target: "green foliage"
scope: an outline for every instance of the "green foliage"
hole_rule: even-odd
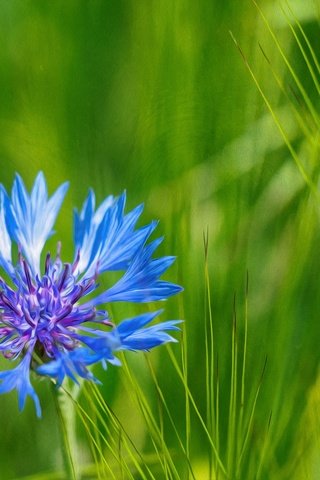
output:
[[[40,168],[46,173],[51,191],[58,183],[70,178],[72,185],[58,222],[59,237],[51,239],[51,249],[60,238],[66,258],[71,252],[71,208],[81,203],[89,185],[95,188],[100,200],[109,193],[118,194],[126,187],[130,206],[145,201],[145,219],[160,218],[160,230],[166,237],[161,253],[178,255],[169,277],[183,285],[186,292],[166,304],[166,318],[184,318],[180,342],[144,355],[129,354],[122,358],[123,368],[97,372],[105,386],[82,384],[78,391],[66,384],[55,405],[48,380],[38,379],[44,418],[37,422],[31,405],[18,417],[15,395],[0,396],[0,419],[3,432],[0,453],[1,479],[58,480],[75,477],[81,479],[140,479],[295,480],[319,478],[320,412],[319,360],[320,312],[319,280],[320,264],[319,194],[320,54],[318,50],[319,6],[312,0],[254,2],[169,0],[153,1],[53,1],[15,0],[0,2],[1,49],[0,54],[0,125],[1,181],[8,187],[16,170],[30,183]],[[115,321],[139,311],[139,306],[116,305],[111,312]]]

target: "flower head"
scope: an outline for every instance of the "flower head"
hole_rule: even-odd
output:
[[[157,224],[153,222],[143,227],[135,228],[143,209],[142,205],[125,214],[126,193],[116,198],[108,196],[96,210],[94,192],[90,191],[80,212],[74,212],[74,239],[75,249],[73,262],[66,263],[61,260],[61,245],[58,241],[57,253],[53,259],[48,252],[41,266],[41,257],[46,241],[51,235],[56,218],[68,187],[66,182],[49,199],[44,175],[39,172],[29,196],[21,178],[17,174],[10,197],[0,185],[0,264],[8,281],[0,277],[0,353],[7,359],[21,361],[15,368],[0,373],[0,394],[16,388],[19,399],[19,409],[23,408],[27,395],[31,396],[35,403],[37,415],[41,415],[39,400],[30,381],[32,358],[39,362],[36,370],[38,374],[53,377],[60,386],[66,376],[77,382],[78,377],[98,382],[88,367],[97,362],[119,365],[119,361],[114,354],[122,350],[148,350],[158,345],[175,340],[167,331],[176,330],[178,321],[170,321],[146,327],[160,312],[147,313],[125,320],[115,327],[104,306],[116,301],[145,302],[163,300],[181,291],[180,286],[161,280],[161,276],[174,261],[174,257],[153,258],[153,254],[162,239],[147,243]],[[124,271],[123,275],[112,287],[96,294],[98,276],[109,271]],[[18,248],[18,259],[14,262],[12,248],[15,243]]]

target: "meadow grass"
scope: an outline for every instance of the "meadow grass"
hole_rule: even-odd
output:
[[[130,405],[126,412],[136,418],[140,418],[145,430],[144,449],[137,448],[134,436],[127,431],[125,418],[121,420],[105,400],[98,386],[94,384],[82,384],[82,401],[78,402],[66,388],[59,395],[63,407],[59,412],[64,414],[62,420],[64,437],[75,426],[71,412],[70,401],[85,431],[95,464],[91,468],[95,473],[91,474],[88,466],[76,470],[73,454],[76,455],[77,447],[76,441],[72,447],[66,436],[63,441],[67,451],[67,478],[87,478],[86,475],[96,475],[98,479],[109,478],[175,479],[186,478],[243,478],[247,471],[257,471],[257,466],[249,454],[255,412],[266,364],[257,380],[256,388],[253,395],[248,395],[245,388],[246,380],[246,366],[248,298],[248,278],[245,292],[244,335],[240,342],[235,304],[230,332],[231,380],[224,390],[220,391],[219,368],[215,352],[215,341],[208,269],[208,237],[205,236],[204,284],[207,295],[206,315],[202,349],[205,353],[205,364],[199,366],[199,375],[205,388],[206,408],[204,412],[197,400],[199,393],[193,390],[188,381],[188,343],[187,326],[183,329],[180,345],[166,346],[168,360],[166,374],[176,382],[175,401],[179,401],[184,395],[184,403],[178,415],[185,420],[182,431],[176,424],[174,409],[169,405],[149,354],[145,354],[145,365],[152,381],[154,396],[158,400],[154,405],[141,386],[140,378],[130,367],[125,355],[121,356],[124,373],[124,388],[127,393],[127,400]],[[200,458],[192,452],[193,429],[202,431],[202,453]],[[228,414],[225,418],[220,416],[219,409],[220,397],[225,398],[229,395],[228,406]],[[220,429],[228,434],[225,445],[221,447]],[[169,443],[170,433],[174,440]]]

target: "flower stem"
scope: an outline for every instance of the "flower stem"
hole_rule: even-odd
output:
[[[64,416],[61,407],[58,394],[58,391],[54,385],[52,389],[53,394],[54,402],[59,422],[59,429],[61,449],[64,466],[66,475],[66,479],[71,480],[77,480],[77,477],[73,460],[72,455],[71,448],[68,436],[68,433]]]

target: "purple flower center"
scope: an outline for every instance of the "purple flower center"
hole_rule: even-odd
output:
[[[27,262],[20,253],[15,279],[16,289],[12,289],[4,280],[0,280],[0,328],[1,338],[0,349],[7,358],[17,357],[24,350],[36,348],[37,353],[43,358],[48,357],[52,359],[59,350],[72,350],[79,344],[75,327],[86,321],[94,321],[97,315],[102,323],[107,323],[107,312],[97,312],[94,307],[79,306],[78,301],[96,288],[96,276],[76,281],[75,272],[79,259],[79,254],[73,264],[62,264],[59,253],[53,262],[48,253],[45,262],[44,274],[40,279],[38,275],[33,275]]]

